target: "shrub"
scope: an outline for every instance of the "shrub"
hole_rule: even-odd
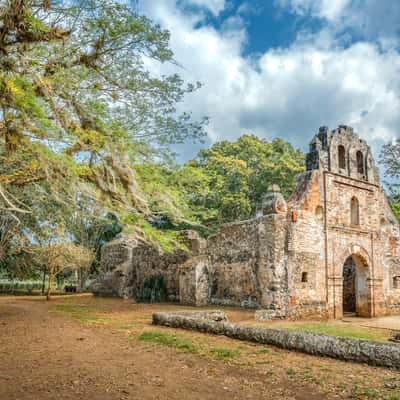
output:
[[[166,300],[167,294],[166,286],[164,278],[161,274],[157,274],[159,275],[154,275],[146,279],[142,285],[137,292],[137,296],[136,300],[139,302],[162,302]]]

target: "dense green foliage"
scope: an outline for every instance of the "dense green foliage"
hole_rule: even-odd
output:
[[[151,194],[150,206],[153,211],[151,224],[165,230],[178,230],[190,227],[194,220],[197,224],[196,229],[206,234],[216,228],[222,223],[251,218],[259,208],[270,184],[278,184],[287,199],[294,189],[297,175],[304,170],[304,154],[285,141],[278,139],[269,142],[251,135],[245,135],[234,141],[223,141],[215,143],[211,148],[201,150],[195,159],[181,166],[162,163],[150,163],[138,165],[135,169],[138,180],[145,193]],[[176,219],[177,209],[181,212],[180,220]],[[165,207],[165,202],[169,202],[169,208]]]
[[[262,200],[270,184],[278,184],[281,188],[283,195],[287,198],[294,189],[297,175],[304,170],[304,155],[301,151],[294,149],[292,145],[280,139],[275,139],[271,142],[249,135],[244,135],[234,142],[224,141],[216,143],[209,149],[201,150],[196,159],[188,163],[188,167],[192,170],[199,170],[204,175],[202,181],[207,187],[198,185],[192,197],[192,202],[196,205],[202,206],[209,211],[207,217],[203,212],[203,222],[216,225],[222,223],[251,217],[261,205]]]
[[[69,241],[82,242],[82,235],[107,224],[106,217],[110,212],[134,230],[136,234],[157,240],[163,237],[150,222],[161,210],[171,216],[171,222],[183,220],[192,223],[179,203],[168,197],[167,193],[155,200],[154,188],[142,188],[137,170],[142,168],[141,177],[146,175],[146,165],[162,159],[169,144],[204,136],[203,126],[206,121],[193,122],[189,113],[178,114],[176,107],[186,93],[192,92],[198,85],[185,85],[178,75],[151,74],[146,66],[174,62],[172,53],[168,46],[169,33],[145,17],[136,14],[127,3],[109,0],[44,1],[30,0],[8,0],[0,3],[0,259],[11,265],[11,257],[21,257],[29,253],[29,246],[33,244],[46,246],[52,241]],[[98,245],[86,240],[85,246],[94,247]],[[78,233],[76,221],[82,221]]]
[[[393,211],[398,220],[400,220],[400,185],[399,181],[400,175],[400,138],[394,141],[383,146],[381,152],[380,157],[380,161],[385,168],[385,176],[391,180],[386,184],[389,188],[390,193],[389,194],[392,211]]]

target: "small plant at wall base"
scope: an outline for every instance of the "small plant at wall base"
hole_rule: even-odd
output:
[[[137,290],[137,302],[148,302],[152,303],[157,302],[162,302],[166,301],[167,295],[166,284],[163,276],[159,274],[160,275],[154,275],[146,279],[141,287]]]

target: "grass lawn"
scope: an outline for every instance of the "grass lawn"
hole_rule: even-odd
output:
[[[276,321],[268,323],[255,323],[257,326],[276,329],[283,329],[293,331],[299,331],[322,334],[344,338],[361,339],[382,342],[388,342],[388,340],[391,336],[391,331],[386,329],[371,328],[340,321],[313,321],[307,322]]]

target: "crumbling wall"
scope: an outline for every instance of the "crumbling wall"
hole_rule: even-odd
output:
[[[189,258],[179,269],[179,299],[182,304],[198,306],[206,305],[210,303],[211,295],[211,288],[208,257],[204,255],[199,255]]]
[[[92,291],[99,295],[111,295],[128,298],[140,299],[143,293],[144,286],[152,278],[161,276],[166,290],[166,300],[173,301],[179,301],[179,268],[187,261],[189,257],[203,250],[206,242],[198,236],[196,232],[184,230],[183,235],[188,249],[179,249],[174,252],[166,252],[153,245],[129,236],[120,234],[117,238],[103,246],[101,257],[101,272],[99,277],[92,285]]]
[[[346,258],[351,257],[356,261],[356,312],[363,316],[376,316],[400,312],[400,231],[398,222],[390,209],[385,193],[379,185],[379,177],[368,145],[349,127],[343,125],[332,131],[323,126],[311,142],[306,162],[307,170],[299,178],[297,187],[287,205],[276,184],[270,187],[262,203],[261,216],[250,220],[223,225],[217,234],[201,240],[195,232],[185,231],[187,250],[165,253],[153,246],[121,237],[105,246],[102,253],[102,277],[94,284],[95,292],[131,297],[137,296],[146,281],[153,276],[162,276],[165,282],[168,299],[194,305],[217,304],[260,308],[259,317],[264,319],[278,317],[302,318],[306,317],[341,318],[343,314],[343,296],[347,296],[343,286]]]
[[[257,275],[258,269],[258,225],[259,221],[250,220],[241,222],[224,225],[217,234],[208,238],[207,243],[207,254],[210,264],[209,268],[211,288],[210,293],[210,302],[214,304],[221,304],[254,307],[260,305],[261,294]]]
[[[206,253],[208,257],[211,288],[210,302],[214,304],[235,305],[254,308],[267,308],[272,316],[285,316],[287,311],[287,276],[285,248],[287,232],[287,205],[277,185],[272,185],[263,199],[262,208],[262,216],[250,220],[223,225],[217,234],[208,238]]]
[[[131,297],[133,294],[132,290],[129,286],[129,279],[131,272],[132,251],[139,245],[138,239],[120,234],[112,241],[103,246],[101,252],[100,275],[92,285],[91,288],[92,292],[97,295],[125,297]]]
[[[175,301],[179,301],[179,279],[178,270],[179,266],[187,260],[189,256],[188,251],[179,250],[172,253],[168,253],[149,245],[144,244],[137,247],[133,252],[131,260],[131,267],[129,279],[129,285],[132,289],[133,297],[138,297],[137,295],[142,292],[145,281],[153,277],[162,276],[166,287],[166,300]]]

